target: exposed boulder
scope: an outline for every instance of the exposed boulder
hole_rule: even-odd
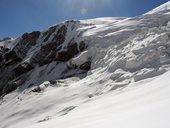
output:
[[[40,87],[41,86],[38,86],[34,88],[30,91],[40,93],[42,91]]]
[[[51,82],[49,83],[53,85],[58,83],[56,82],[58,81],[53,80],[48,81]]]

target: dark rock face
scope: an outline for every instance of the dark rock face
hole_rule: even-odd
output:
[[[87,47],[86,43],[83,41],[81,41],[79,45],[79,48],[80,52],[84,51]]]
[[[17,55],[15,51],[12,51],[8,48],[0,47],[0,69],[2,67],[6,67],[17,63],[21,61],[22,59],[19,57]]]
[[[27,54],[27,53],[32,46],[33,48],[34,44],[35,46],[38,38],[39,38],[40,32],[38,31],[37,31],[30,33],[26,33],[22,35],[22,37],[17,44],[13,49],[13,51],[15,51],[17,55],[21,58],[24,58]]]
[[[53,44],[47,44],[43,46],[42,46],[40,50],[40,52],[39,52],[35,55],[34,56],[31,60],[31,62],[35,64],[39,64],[39,66],[41,66],[49,63],[53,61],[55,57],[54,49]]]
[[[73,56],[79,53],[79,52],[77,48],[77,43],[72,43],[74,44],[70,44],[67,48],[66,51],[64,51],[58,52],[57,59],[59,61],[67,61],[73,57],[75,57]]]
[[[46,42],[49,38],[55,31],[57,27],[58,26],[53,26],[49,28],[49,30],[44,33],[43,34],[44,38],[45,37],[43,41]]]
[[[1,58],[0,67],[0,80],[1,78],[0,85],[0,95],[6,94],[16,89],[19,85],[18,83],[12,82],[14,79],[23,74],[28,72],[29,71],[33,69],[33,68],[31,65],[23,63],[22,65],[22,61],[24,57],[25,57],[29,49],[36,44],[36,40],[37,40],[40,34],[40,32],[33,32],[29,34],[27,33],[22,36],[22,37],[17,43],[13,49],[5,48],[1,48],[0,53],[0,60]],[[21,82],[20,85],[22,84]],[[20,62],[21,64],[19,64]]]
[[[78,46],[78,43],[74,41],[76,40],[74,38],[67,44],[69,45],[65,48],[66,49],[57,53],[57,57],[56,60],[61,61],[68,61],[69,60],[79,53],[85,50],[87,47],[86,43],[83,41],[82,40],[79,44],[79,48]]]
[[[56,66],[60,64],[61,64],[65,65],[67,61],[71,60],[72,58],[80,53],[86,49],[87,49],[87,45],[85,41],[77,42],[75,38],[80,38],[82,37],[78,37],[78,31],[76,34],[76,27],[79,22],[77,21],[71,20],[73,21],[68,21],[55,26],[51,27],[46,31],[42,33],[43,32],[36,31],[29,33],[25,33],[19,38],[15,40],[14,39],[15,44],[13,48],[11,49],[0,47],[0,79],[2,79],[0,82],[0,96],[4,94],[6,94],[14,90],[18,87],[24,84],[24,83],[28,77],[32,72],[31,71],[37,70],[33,67],[40,68],[42,68],[38,66],[42,66],[50,64],[55,61],[56,61]],[[80,69],[80,73],[82,70],[86,70],[86,71],[90,69],[91,62],[89,61],[76,68],[77,68],[76,71]],[[68,33],[68,28],[69,26],[75,35],[73,35],[71,40],[66,41],[67,37],[70,33]],[[67,66],[62,69],[62,73],[66,73],[70,71],[76,69],[68,69]],[[65,78],[70,75],[61,74],[64,75],[59,77],[61,78]],[[55,84],[55,81],[50,81],[51,84]],[[39,92],[40,90],[35,89],[35,92]],[[37,40],[41,41],[43,42],[37,42]],[[22,80],[19,82],[15,80],[17,80]],[[50,69],[51,72],[54,69]],[[28,59],[30,60],[26,61],[24,61]],[[31,52],[31,56],[29,56],[30,54]],[[67,70],[67,72],[64,71]],[[32,84],[35,85],[35,83]],[[47,81],[49,80],[48,78]]]
[[[7,84],[4,88],[3,87],[2,94],[7,94],[15,90],[15,88],[16,90],[18,86],[17,83],[9,83],[11,84]]]
[[[21,58],[17,56],[16,52],[11,50],[7,48],[1,47],[0,52],[0,96],[4,94],[6,94],[16,89],[18,85],[18,84],[11,82],[9,81],[13,79],[13,77],[14,73],[12,69],[14,69],[12,68],[23,60]]]
[[[5,48],[4,51],[5,52],[7,52],[11,50],[9,48]]]
[[[91,61],[89,58],[89,60],[80,65],[73,64],[72,61],[69,61],[67,65],[68,69],[79,69],[87,71],[91,69]]]
[[[0,47],[0,66],[1,66],[3,59],[3,47]]]
[[[15,51],[9,51],[11,52],[7,52],[4,56],[5,62],[5,67],[11,65],[15,64],[21,61],[22,59],[21,58],[17,56]]]
[[[22,36],[23,41],[29,43],[31,43],[31,45],[35,45],[36,44],[36,40],[39,38],[40,32],[41,31],[35,31],[31,33],[24,33]]]
[[[90,70],[91,66],[91,61],[88,61],[83,64],[79,66],[81,67],[78,67],[83,70],[88,70],[86,71]]]
[[[33,69],[33,66],[28,63],[21,63],[23,64],[19,64],[15,69],[14,67],[15,77],[16,77],[28,72]]]
[[[67,31],[67,27],[64,25],[60,27],[57,32],[54,36],[52,40],[47,44],[43,45],[40,50],[40,52],[39,52],[32,58],[32,62],[35,63],[39,64],[41,66],[49,63],[55,60],[56,58],[55,59],[56,54],[61,48],[60,44],[61,46],[64,43]],[[45,41],[48,36],[48,39],[50,35],[51,37],[52,32],[56,32],[54,31],[56,28],[57,27],[53,27],[49,28],[49,29],[46,34]]]
[[[51,42],[56,44],[56,48],[57,47],[65,41],[65,39],[67,32],[67,28],[64,24],[63,26],[61,26],[57,33],[52,40],[53,41]]]

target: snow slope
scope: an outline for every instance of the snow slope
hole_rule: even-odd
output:
[[[167,109],[170,107],[169,94],[170,89],[169,85],[170,67],[170,26],[169,1],[163,5],[144,15],[136,17],[128,18],[121,17],[113,18],[109,17],[77,21],[66,21],[58,25],[55,25],[41,32],[27,33],[14,40],[8,45],[7,50],[4,44],[1,51],[2,60],[0,64],[0,91],[2,87],[2,94],[0,109],[0,127],[5,128],[49,128],[53,127],[66,128],[83,128],[88,127],[92,128],[115,127],[120,128],[129,127],[134,128],[138,127],[153,128],[169,128],[170,111]],[[11,52],[15,55],[11,59]]]
[[[18,94],[14,93],[7,96],[4,100],[10,99],[10,101],[5,103],[1,109],[1,119],[5,118],[1,123],[2,127],[16,128],[20,127],[27,128],[49,128],[53,127],[68,128],[84,128],[88,127],[97,128],[101,128],[106,127],[110,128],[114,127],[121,128],[126,128],[127,126],[133,128],[144,128],[142,127],[151,128],[169,128],[170,110],[169,112],[170,102],[170,95],[169,93],[170,89],[169,85],[170,81],[169,80],[170,73],[169,71],[163,75],[156,78],[142,81],[128,85],[125,89],[116,90],[100,96],[89,98],[87,95],[88,89],[81,84],[72,83],[72,84],[69,88],[65,87],[58,88],[56,89],[52,88],[48,88],[43,94]],[[11,99],[9,98],[16,96],[15,98]],[[11,118],[14,116],[16,118]]]
[[[145,14],[155,14],[160,13],[160,14],[164,13],[166,13],[164,14],[169,13],[170,9],[170,1],[168,1],[168,2],[158,7],[147,13]]]
[[[86,127],[95,128],[101,128],[105,127],[110,128],[116,127],[117,128],[128,128],[126,127],[135,128],[169,128],[170,126],[169,121],[170,117],[170,113],[169,109],[170,105],[170,93],[169,95],[170,87],[169,88],[170,79],[169,81],[170,72],[169,72],[152,81],[148,82],[136,83],[130,86],[121,92],[112,92],[97,98],[95,98],[79,107],[76,108],[69,114],[62,117],[55,117],[48,121],[43,123],[34,124],[26,128],[49,128],[53,127],[68,128],[88,128]],[[135,86],[132,90],[131,86]]]

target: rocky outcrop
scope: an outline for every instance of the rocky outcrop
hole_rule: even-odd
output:
[[[87,45],[86,41],[81,40],[77,41],[77,38],[81,38],[78,33],[76,29],[76,26],[81,22],[72,20],[71,21],[67,21],[58,25],[50,27],[48,30],[42,32],[36,31],[29,33],[24,33],[22,36],[12,42],[16,44],[10,49],[4,47],[0,48],[0,78],[5,80],[4,81],[0,81],[0,95],[8,93],[14,90],[25,82],[26,81],[21,79],[26,79],[28,78],[24,76],[30,75],[35,69],[36,71],[35,67],[40,68],[45,65],[49,65],[55,61],[58,62],[55,64],[59,64],[62,63],[63,65],[80,53],[87,49]],[[70,76],[72,75],[67,72],[69,72],[69,70],[75,74],[76,74],[76,72],[74,73],[74,69],[70,69],[66,67],[62,69],[61,76],[58,77],[60,78]],[[89,70],[90,68],[91,63],[92,62],[88,61],[77,67],[75,67],[81,70]],[[50,69],[49,73],[52,72],[53,68],[51,69]],[[15,81],[17,80],[21,80],[19,83]],[[68,73],[68,74],[69,75],[62,74],[64,73]],[[68,38],[67,36],[69,36],[69,40]],[[47,81],[50,79],[46,79]],[[33,85],[35,85],[34,82]],[[73,34],[70,33],[75,33]],[[79,73],[82,71],[78,72]]]
[[[7,52],[4,56],[5,62],[5,67],[11,65],[16,64],[22,60],[20,57],[18,57],[15,51],[11,51]]]
[[[87,50],[87,43],[86,45],[85,41],[81,41],[79,44],[79,52],[83,52],[86,48]]]
[[[69,60],[79,53],[83,51],[87,48],[87,44],[83,41],[80,42],[78,47],[78,43],[74,41],[76,40],[74,38],[67,44],[69,45],[65,48],[66,49],[62,51],[57,53],[56,59],[60,61],[68,61]]]
[[[35,31],[31,33],[27,33],[23,34],[21,38],[17,39],[17,43],[13,49],[13,51],[15,51],[20,58],[24,58],[27,54],[30,49],[31,48],[36,45],[37,39],[39,38],[40,34],[40,32],[39,31]]]
[[[41,31],[33,31],[35,32],[28,33],[24,33],[22,36],[22,41],[28,43],[32,44],[30,45],[35,45],[38,38],[39,38],[40,32]]]
[[[62,51],[57,53],[56,59],[59,61],[67,61],[73,57],[75,57],[73,56],[79,53],[77,46],[77,43],[73,43],[69,45],[68,45],[66,49],[67,50]]]
[[[17,90],[18,84],[16,83],[9,83],[11,84],[7,84],[3,89],[2,92],[0,92],[1,95],[4,95],[9,93],[15,90],[16,88]]]
[[[24,63],[20,64],[16,67],[14,68],[15,76],[16,77],[28,72],[32,70],[33,68],[33,66],[31,64],[27,63]]]
[[[43,33],[44,38],[45,37],[43,41],[45,42],[48,41],[49,37],[56,31],[57,26],[54,26],[50,27],[47,31]]]
[[[43,34],[44,37],[42,38],[45,38],[44,41],[47,41],[52,34],[54,34],[52,39],[46,44],[41,47],[40,51],[31,58],[31,62],[35,64],[39,64],[39,66],[41,66],[49,63],[55,60],[56,59],[55,57],[57,52],[61,49],[61,45],[64,43],[67,31],[67,27],[64,25],[60,27],[56,33],[54,33],[57,27],[58,26],[49,28],[50,29]]]
[[[12,51],[8,48],[4,48],[2,45],[0,48],[0,68],[3,67],[5,67],[16,64],[19,62],[21,62],[22,59],[19,57],[17,55],[15,51]]]
[[[86,71],[90,70],[91,66],[91,61],[88,61],[86,62],[81,65],[80,66],[79,68],[83,70],[88,70]]]

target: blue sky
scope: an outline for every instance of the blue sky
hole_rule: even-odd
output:
[[[52,25],[68,19],[86,19],[100,17],[110,17],[121,16],[125,17],[134,16],[140,15],[164,3],[168,1],[169,0],[0,0],[0,40],[4,37],[9,36],[15,38],[19,36],[25,32],[30,32],[36,30],[42,30]]]

